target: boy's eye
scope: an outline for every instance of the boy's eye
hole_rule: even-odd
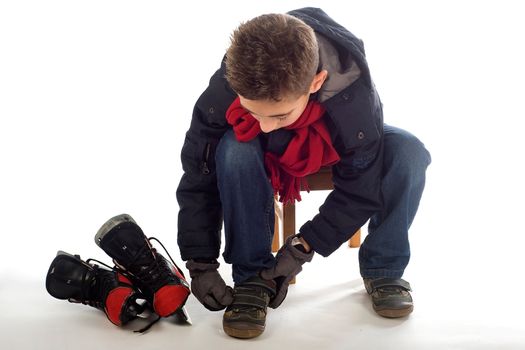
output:
[[[278,117],[276,118],[280,121],[282,121],[286,119],[287,117],[285,114],[284,116]]]

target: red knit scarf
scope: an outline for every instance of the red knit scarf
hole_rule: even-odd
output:
[[[340,159],[331,142],[331,138],[324,122],[321,118],[324,114],[325,110],[321,104],[315,101],[310,101],[301,115],[295,122],[284,128],[293,130],[295,134],[289,143],[285,151],[280,157],[270,152],[265,152],[265,165],[275,194],[279,193],[279,200],[284,203],[301,200],[300,192],[301,184],[309,191],[308,185],[305,176],[315,173],[323,166],[333,165]],[[259,123],[252,115],[241,106],[240,99],[236,98],[227,111],[226,116],[228,123],[232,126],[238,142],[246,142],[255,138],[261,131]]]

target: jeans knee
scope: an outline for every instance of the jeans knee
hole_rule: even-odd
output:
[[[421,141],[416,137],[412,135],[407,141],[405,146],[409,161],[414,162],[414,167],[424,171],[430,165],[431,161],[431,157],[429,152]]]
[[[405,171],[405,175],[412,176],[410,175],[419,176],[424,174],[431,161],[431,155],[422,142],[412,134],[406,133],[396,139],[395,143],[397,144],[393,147],[392,160],[393,167],[401,171]]]
[[[239,173],[244,169],[252,169],[257,167],[257,164],[260,164],[262,160],[262,151],[257,139],[247,142],[239,142],[236,138],[232,130],[228,130],[224,135],[218,144],[215,158],[217,167],[217,171],[227,176],[232,176]]]

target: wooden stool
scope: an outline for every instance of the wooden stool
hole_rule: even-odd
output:
[[[283,221],[283,244],[288,237],[297,233],[296,229],[295,214],[295,204],[290,204],[290,203],[283,205],[282,213],[280,207],[276,200],[275,207],[275,218],[274,235],[272,243],[272,251],[277,252],[281,246],[280,239],[280,228],[279,221]],[[320,190],[333,190],[332,174],[331,167],[323,167],[316,173],[306,177],[311,191]],[[361,231],[359,228],[349,240],[349,246],[353,248],[359,247],[361,243]],[[302,188],[301,191],[306,190]]]

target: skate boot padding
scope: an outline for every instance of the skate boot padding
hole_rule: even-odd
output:
[[[50,295],[58,299],[66,300],[70,302],[86,304],[104,311],[109,320],[117,326],[124,325],[143,311],[143,306],[137,303],[137,299],[142,297],[133,287],[130,281],[124,276],[112,270],[103,268],[90,263],[93,259],[83,261],[79,255],[72,255],[65,252],[59,251],[51,264],[46,277],[46,288]]]
[[[150,240],[159,241],[152,237],[148,239],[144,234],[142,230],[128,214],[122,214],[110,219],[100,228],[95,237],[95,242],[113,259],[118,270],[132,281],[133,285],[137,286],[159,316],[166,317],[175,314],[183,307],[190,293],[190,288],[182,272],[175,264],[171,258],[172,263],[165,258],[151,246]]]

